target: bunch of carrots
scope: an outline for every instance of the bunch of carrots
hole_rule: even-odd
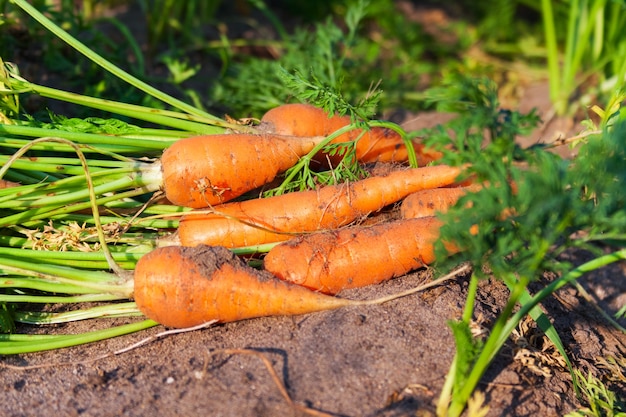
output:
[[[208,135],[182,139],[165,150],[159,163],[165,195],[171,203],[195,209],[180,216],[175,238],[165,241],[138,261],[134,271],[134,299],[139,309],[149,318],[169,327],[189,327],[210,321],[226,322],[262,316],[301,314],[364,303],[340,298],[335,295],[345,289],[369,285],[400,276],[435,261],[434,248],[441,224],[434,214],[452,205],[471,188],[458,185],[461,168],[435,164],[424,166],[438,159],[440,154],[426,148],[417,141],[409,143],[396,131],[379,127],[353,129],[335,137],[332,143],[354,144],[351,154],[329,153],[318,147],[329,135],[352,124],[348,116],[330,116],[322,110],[306,104],[287,104],[269,111],[262,119],[257,133]],[[344,163],[390,163],[395,167],[384,174],[373,174],[359,180],[265,197],[246,199],[242,197],[273,182],[277,176],[291,168],[303,158],[310,158],[310,163],[323,167]],[[235,255],[231,248],[270,245],[262,260],[262,268],[254,268]],[[401,203],[401,210],[394,220],[368,223],[372,215]],[[417,158],[420,168],[404,166],[412,151]],[[448,252],[453,253],[459,249],[447,244]]]
[[[52,159],[54,169],[67,174],[45,181],[29,181],[22,185],[6,180],[0,187],[18,187],[16,192],[0,195],[0,203],[11,210],[0,221],[0,226],[15,226],[22,219],[42,221],[91,208],[95,225],[100,211],[106,212],[108,202],[162,191],[175,219],[176,233],[162,238],[136,262],[132,276],[117,263],[120,254],[107,258],[107,264],[124,282],[113,289],[125,298],[133,298],[138,309],[150,319],[172,328],[190,327],[212,321],[226,322],[262,316],[301,314],[346,306],[377,303],[348,300],[335,296],[342,290],[370,285],[401,276],[435,261],[434,247],[442,224],[434,214],[452,205],[475,186],[458,181],[463,169],[435,163],[442,155],[405,136],[394,124],[355,124],[349,116],[329,115],[323,110],[307,104],[286,104],[268,111],[257,126],[238,133],[223,133],[189,137],[173,141],[155,162],[119,157],[114,161],[84,160],[83,166],[70,165],[65,158]],[[321,181],[297,191],[285,188],[268,196],[263,191],[273,186],[282,174],[288,182],[290,171],[303,164],[317,175],[334,171],[334,167],[357,166],[369,174],[329,183]],[[0,167],[0,180],[12,165],[12,180],[23,166],[46,158],[19,159],[29,148],[45,147],[49,138],[31,140]],[[256,268],[234,254],[242,251],[259,253]],[[79,153],[80,148],[89,149],[64,138],[51,139]],[[104,236],[100,239],[105,257],[108,251]],[[449,253],[459,249],[446,244]]]

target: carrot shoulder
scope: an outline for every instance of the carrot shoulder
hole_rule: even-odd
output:
[[[294,165],[300,157],[311,151],[321,138],[285,138],[275,135],[231,134],[219,134],[193,137],[179,140],[166,149],[161,158],[161,165],[163,180],[163,186],[167,199],[174,204],[194,208],[207,207],[228,201],[273,180],[279,174]]]
[[[396,170],[385,176],[373,176],[357,182],[325,187],[316,190],[290,193],[268,198],[229,203],[216,207],[216,213],[207,214],[195,213],[184,214],[179,223],[178,236],[181,244],[185,246],[195,246],[200,244],[217,245],[229,247],[240,247],[287,240],[297,234],[326,229],[334,229],[348,224],[361,217],[377,211],[400,200],[409,194],[422,189],[441,187],[453,183],[461,171],[460,168],[441,165],[429,167]]]
[[[255,270],[244,263],[230,251],[222,247],[199,246],[194,248],[170,246],[156,249],[142,257],[137,263],[134,275],[134,299],[140,311],[150,318],[166,326],[180,328],[190,327],[214,320],[221,322],[228,322],[264,316],[303,314],[338,308],[360,302],[328,296],[279,280],[267,272]]]
[[[264,258],[264,268],[279,278],[326,294],[335,294],[345,289],[367,286],[401,276],[435,261],[434,244],[438,240],[441,221],[434,217],[416,219],[404,219],[368,227],[355,226],[333,231],[317,233],[298,237],[278,245],[271,249]],[[448,249],[451,254],[457,250],[449,244]]]
[[[260,128],[270,133],[302,137],[311,136],[327,136],[341,128],[351,124],[351,117],[335,115],[330,116],[323,109],[307,104],[295,103],[281,105],[266,112],[261,120]],[[359,138],[356,147],[356,158],[360,163],[379,162],[404,162],[408,160],[408,150],[400,135],[396,132],[390,129],[379,127],[374,127],[364,132],[360,129],[352,130],[337,137],[332,143],[339,143],[353,141]],[[442,157],[442,153],[426,148],[420,141],[414,140],[413,145],[415,149],[418,165],[422,166]],[[342,160],[342,155],[331,155],[324,153],[316,155],[315,160],[325,163],[329,160],[334,166]]]

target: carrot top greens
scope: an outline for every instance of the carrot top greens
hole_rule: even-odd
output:
[[[567,355],[558,335],[538,306],[539,302],[559,287],[576,279],[583,273],[626,258],[623,246],[626,239],[626,196],[623,191],[626,178],[626,121],[618,110],[600,127],[601,131],[586,138],[578,147],[578,154],[574,160],[563,159],[549,150],[550,145],[537,145],[523,150],[515,141],[517,135],[524,133],[538,121],[533,112],[526,114],[499,108],[495,85],[486,80],[455,79],[452,88],[436,91],[440,108],[459,112],[459,116],[445,126],[424,133],[432,146],[439,147],[445,154],[443,160],[452,164],[472,162],[468,172],[489,185],[460,199],[455,208],[440,216],[444,224],[441,230],[442,241],[455,242],[462,252],[440,264],[443,269],[447,263],[469,262],[475,266],[463,320],[450,322],[457,344],[457,355],[439,406],[451,415],[460,415],[482,375],[510,333],[524,316],[513,309],[520,303],[525,313],[529,312],[567,360]],[[483,266],[489,266],[489,275],[504,281],[511,291],[509,301],[486,340],[472,336],[470,329],[477,280],[486,278]],[[554,283],[532,298],[527,285],[542,278],[548,270],[560,277]],[[571,249],[589,250],[597,258],[581,266],[573,265],[564,254]],[[469,233],[473,225],[478,225],[478,233]],[[452,140],[443,129],[454,131]],[[486,129],[489,133],[487,145],[483,133]],[[454,152],[446,147],[451,141],[454,145]],[[446,250],[440,243],[440,254]]]

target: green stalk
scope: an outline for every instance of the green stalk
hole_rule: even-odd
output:
[[[0,202],[14,201],[19,198],[21,200],[34,200],[43,196],[52,196],[60,192],[65,194],[76,189],[84,189],[87,179],[83,169],[82,174],[35,184],[24,185],[0,189]],[[147,163],[136,162],[134,163],[121,165],[116,168],[112,168],[104,170],[98,170],[89,172],[94,184],[99,185],[122,179],[135,179],[144,172],[149,176],[151,171],[158,171],[158,167],[153,168]],[[9,158],[0,169],[0,178],[2,178],[8,173],[10,168],[16,163],[25,170],[30,168],[25,160]],[[51,171],[54,167],[47,167],[34,163],[34,167]],[[132,180],[128,186],[134,186]],[[48,180],[47,176],[41,179]],[[160,181],[156,177],[154,181]],[[42,174],[40,171],[33,171]],[[18,206],[18,204],[13,204],[13,206]],[[158,175],[153,172],[152,175]],[[11,207],[10,203],[7,207]]]
[[[153,87],[138,79],[114,65],[105,59],[62,29],[24,0],[10,0],[15,4],[44,26],[48,30],[89,59],[104,69],[135,87],[173,107],[180,109],[190,114],[210,119],[218,123],[222,120],[214,116],[181,101]]]
[[[544,299],[553,294],[561,288],[575,281],[583,275],[615,262],[626,260],[626,248],[595,258],[573,269],[559,278],[553,281],[536,294],[515,313],[507,324],[503,329],[503,332],[498,342],[503,344],[510,333],[524,317],[527,314]]]
[[[63,193],[43,197],[30,201],[23,201],[15,200],[16,205],[10,207],[49,207],[63,205],[83,201],[89,197],[89,190],[77,188],[77,191],[65,192],[70,190],[62,189]],[[149,173],[145,178],[142,171],[138,172],[133,172],[123,177],[116,179],[112,177],[110,182],[105,182],[94,187],[94,192],[99,195],[132,187],[149,187],[158,189],[159,187],[153,182]],[[51,187],[54,192],[57,187]],[[108,178],[104,176],[103,180]]]
[[[559,63],[559,52],[557,47],[555,21],[552,6],[552,0],[541,0],[541,6],[546,44],[549,78],[550,97],[552,102],[555,103],[560,99],[560,87],[561,85]]]
[[[66,187],[61,188],[57,184],[49,183],[50,186],[31,190],[18,198],[9,194],[0,199],[0,207],[13,209],[40,208],[48,209],[78,202],[84,202],[89,196],[89,191],[85,188],[84,179],[77,177],[70,177],[68,182],[78,182],[78,184],[70,188]],[[113,192],[133,187],[146,187],[149,189],[141,193],[146,193],[150,190],[156,190],[160,188],[149,176],[145,177],[140,173],[131,173],[120,178],[105,176],[101,177],[102,182],[94,187],[95,194],[101,194]],[[105,174],[112,174],[109,172],[102,172]],[[45,191],[51,191],[47,195]],[[105,181],[109,178],[109,182]],[[13,200],[9,199],[13,196]]]
[[[467,295],[462,319],[465,323],[470,324],[473,314],[479,279],[475,274],[472,274],[469,282],[468,295]]]
[[[10,80],[10,85],[15,88],[19,88],[19,93],[36,93],[43,97],[55,99],[128,117],[185,131],[206,134],[224,133],[225,128],[234,128],[235,126],[226,122],[218,122],[213,119],[171,111],[158,109],[87,96],[47,87],[24,81],[16,81]]]
[[[130,226],[135,227],[159,229],[175,229],[178,225],[178,219],[162,219],[155,216],[153,217],[138,217],[132,220]],[[93,217],[85,214],[71,213],[66,214],[53,216],[49,220],[58,220],[66,222],[70,221],[74,221],[81,224],[94,225]],[[117,217],[113,216],[100,216],[104,224],[114,223],[127,224],[131,219],[121,216]],[[143,236],[149,239],[152,236],[156,236],[159,232],[149,233],[140,233],[135,234],[137,238]],[[42,225],[41,221],[27,222],[20,225],[30,227],[35,224]],[[116,207],[116,204],[111,204],[106,207],[113,212]],[[130,233],[125,233],[120,239],[124,239]],[[142,212],[147,214],[147,209]],[[177,213],[182,215],[182,212]],[[130,236],[135,235],[131,233]]]
[[[92,331],[75,335],[28,335],[0,334],[0,355],[19,354],[58,349],[90,343],[124,335],[147,329],[159,325],[150,319],[138,322],[101,330]]]
[[[46,292],[50,293],[75,295],[84,294],[94,294],[94,289],[83,286],[80,284],[73,284],[51,279],[46,279],[33,276],[28,276],[8,275],[17,272],[21,270],[15,268],[5,269],[0,268],[1,272],[6,275],[0,278],[0,288],[7,289],[13,289],[15,293],[24,290],[33,290]],[[22,271],[25,274],[38,275],[29,271]],[[1,294],[3,296],[8,294]]]
[[[149,156],[159,156],[164,149],[176,140],[185,136],[182,133],[174,137],[164,136],[160,147],[155,147],[151,149],[147,149],[140,146],[134,146],[135,139],[146,140],[159,141],[158,137],[127,134],[123,136],[117,136],[126,138],[126,144],[122,144],[118,145],[106,143],[96,143],[92,146],[80,145],[84,153],[95,153],[108,156],[114,159],[123,160],[124,155],[148,157]],[[29,143],[32,139],[21,139],[10,137],[0,137],[0,146],[4,148],[17,149],[21,148]],[[72,152],[73,148],[59,144],[54,146],[44,143],[40,143],[30,148],[34,151]],[[49,129],[48,134],[41,135],[37,134],[26,134],[26,136],[37,138],[49,136],[59,137],[63,136],[67,138],[68,135],[57,129]],[[25,128],[30,130],[31,126],[13,125],[0,125],[0,132]],[[81,140],[70,139],[75,143],[79,144]],[[107,140],[115,136],[107,136]]]
[[[561,114],[565,113],[567,107],[567,103],[577,69],[575,66],[574,58],[577,49],[582,48],[576,45],[580,34],[580,0],[570,0],[565,50],[563,61],[563,67],[562,71],[563,75],[562,82],[560,88],[561,89],[557,108],[557,114]],[[580,42],[586,42],[587,40],[580,39]]]
[[[88,209],[92,207],[92,202],[85,202],[59,207],[50,207],[36,208],[0,218],[0,228],[22,223],[23,222],[49,218],[53,216],[65,214]],[[157,191],[159,187],[153,186],[147,186],[143,188],[139,188],[96,199],[95,204],[99,206],[103,206],[110,202],[113,202],[122,199],[143,195],[150,192]]]
[[[53,161],[43,161],[39,158],[35,158],[29,159],[19,159],[12,161],[12,169],[33,170],[45,173],[54,173],[70,175],[80,175],[84,171],[80,165],[63,165],[63,162],[70,162],[69,160],[65,161],[60,161],[65,158],[56,158],[59,162],[58,164],[50,163]],[[91,166],[93,172],[106,170],[106,168],[92,165]],[[11,159],[3,155],[0,155],[0,164],[4,165],[6,161]]]
[[[83,309],[58,313],[17,311],[13,313],[14,319],[21,323],[37,325],[54,324],[64,323],[81,320],[99,318],[128,317],[142,315],[134,302],[128,302],[124,303],[116,303]]]
[[[45,304],[66,303],[82,303],[108,301],[115,301],[125,299],[125,297],[123,296],[112,294],[88,294],[69,296],[59,296],[43,295],[39,294],[35,295],[22,295],[0,294],[0,302],[15,303],[41,303]]]
[[[512,313],[518,301],[529,283],[529,279],[524,277],[520,277],[513,288],[507,303],[498,317],[487,339],[462,388],[454,394],[447,414],[452,417],[457,417],[461,415],[465,408],[468,401],[475,389],[482,376],[501,347],[500,340],[507,327],[508,320]],[[509,279],[515,280],[514,276]]]
[[[80,145],[94,145],[98,149],[101,145],[104,149],[111,145],[121,146],[123,149],[156,150],[160,151],[166,148],[169,144],[173,143],[176,139],[159,140],[135,138],[131,139],[127,137],[99,134],[79,132],[66,131],[58,129],[49,129],[29,126],[11,125],[4,124],[0,126],[0,133],[38,138],[52,137],[66,139]]]
[[[64,262],[68,262],[74,260],[89,262],[90,261],[102,261],[106,259],[101,252],[56,251],[45,251],[7,247],[0,247],[0,257],[13,257],[22,258],[25,260],[32,260],[45,261],[58,260]],[[140,258],[142,254],[128,252],[128,247],[121,252],[113,252],[112,256],[119,261],[124,261],[135,262]]]
[[[100,292],[121,293],[127,295],[132,291],[125,280],[121,279],[116,275],[105,271],[90,271],[56,265],[40,263],[35,263],[31,261],[14,258],[5,257],[0,260],[0,269],[20,274],[26,276],[31,276],[43,279],[47,279],[53,282],[63,282],[92,288],[96,292]]]
[[[18,159],[13,162],[13,167],[16,168],[36,170],[43,172],[50,171],[50,172],[59,171],[71,175],[79,175],[83,173],[82,167],[79,159],[64,157],[50,157],[34,156],[23,159]],[[131,159],[123,161],[115,160],[91,159],[86,162],[91,170],[98,167],[102,170],[127,166]],[[10,158],[5,155],[0,155],[0,163],[4,165]],[[74,171],[69,171],[78,168],[82,169]],[[22,164],[20,166],[14,165],[18,163]]]

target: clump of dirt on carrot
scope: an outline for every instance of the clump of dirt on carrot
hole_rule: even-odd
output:
[[[229,203],[215,207],[215,213],[187,213],[179,221],[178,237],[183,246],[194,246],[202,244],[226,246],[230,248],[255,245],[288,240],[295,235],[314,231],[341,227],[399,201],[409,194],[422,189],[435,188],[452,184],[461,172],[460,168],[442,165],[419,168],[406,168],[395,170],[384,176],[372,176],[356,182],[324,187],[317,190],[294,192],[272,197]]]
[[[173,246],[158,248],[145,255],[138,261],[134,274],[134,298],[139,310],[149,318],[169,327],[185,328],[211,321],[228,322],[265,316],[303,314],[362,304],[362,302],[343,299],[314,292],[306,288],[277,279],[268,272],[256,270],[246,264],[225,247],[203,246],[192,247]]]
[[[322,109],[309,104],[294,103],[286,104],[271,109],[262,117],[259,129],[268,133],[301,137],[314,136],[327,136],[342,128],[352,124],[349,116],[330,115]],[[362,163],[383,162],[406,162],[408,158],[408,150],[400,135],[395,130],[379,127],[374,127],[364,132],[363,129],[354,129],[337,137],[332,143],[340,143],[358,140],[356,147],[356,160]],[[423,166],[442,157],[440,152],[427,148],[419,140],[414,140],[413,145],[417,158],[418,166]],[[322,152],[315,156],[313,159],[324,166],[329,162],[333,167],[341,162],[343,155],[339,154],[332,155]]]
[[[311,151],[323,138],[303,137],[299,138],[265,134],[261,135],[249,134],[215,134],[181,139],[165,150],[160,161],[163,179],[163,188],[167,198],[172,204],[194,208],[203,208],[228,201],[270,182],[279,174],[290,168],[304,155]]]
[[[439,232],[442,222],[433,216],[415,219],[403,219],[371,226],[353,226],[337,230],[301,236],[280,244],[271,249],[264,258],[264,268],[279,278],[325,294],[336,294],[343,290],[376,284],[403,275],[432,263],[435,259],[434,246],[439,237]],[[446,245],[450,255],[458,250],[453,246]]]

